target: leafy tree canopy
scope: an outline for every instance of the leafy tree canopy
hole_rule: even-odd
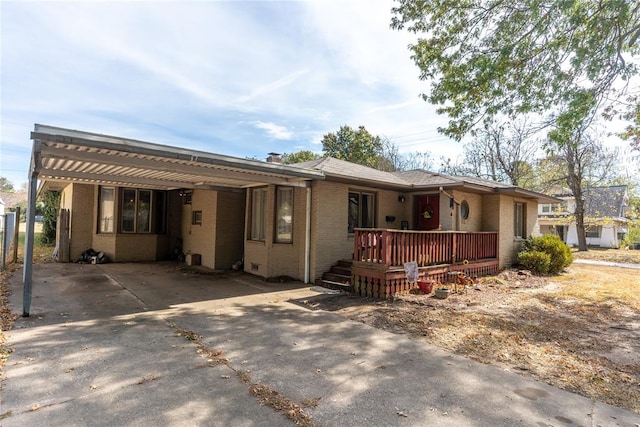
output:
[[[431,92],[422,95],[425,100],[438,106],[438,112],[451,118],[448,125],[442,132],[459,140],[479,123],[491,123],[495,117],[544,112],[555,113],[553,139],[567,141],[573,137],[576,128],[593,116],[598,106],[616,94],[614,84],[618,80],[626,81],[638,72],[638,66],[629,58],[640,53],[640,3],[636,0],[585,0],[577,1],[555,0],[523,0],[519,1],[497,0],[446,0],[432,1],[396,0],[391,27],[400,30],[405,29],[421,36],[411,47],[413,59],[421,71],[420,78],[431,82]]]
[[[357,130],[343,124],[336,133],[329,133],[323,136],[322,143],[325,155],[339,159],[375,168],[378,166],[379,157],[383,150],[384,146],[383,142],[379,136],[375,136],[368,132],[364,126],[359,126]]]
[[[0,191],[5,192],[14,192],[15,190],[14,186],[13,185],[8,179],[4,177],[0,177]]]
[[[303,150],[293,153],[287,153],[283,154],[282,159],[282,164],[291,164],[300,163],[308,161],[315,160],[321,157],[320,155],[311,151],[307,150]]]
[[[322,155],[306,150],[282,155],[283,164],[291,164],[314,160],[324,156],[337,158],[388,172],[400,170],[421,169],[430,169],[432,165],[432,156],[427,152],[400,153],[398,146],[388,139],[373,135],[366,130],[364,126],[359,126],[357,130],[345,125],[336,132],[327,133],[322,139],[323,149]]]

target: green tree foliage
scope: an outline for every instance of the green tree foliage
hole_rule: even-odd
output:
[[[322,142],[324,155],[374,168],[379,166],[379,158],[383,151],[383,142],[379,136],[374,136],[366,130],[364,126],[359,126],[357,130],[343,124],[336,133],[329,133],[323,136]]]
[[[550,235],[545,235],[537,237],[532,237],[526,240],[524,246],[524,250],[518,254],[518,259],[521,264],[536,273],[543,273],[557,274],[570,265],[573,261],[571,250],[558,236]]]
[[[13,185],[8,179],[4,177],[0,177],[0,191],[3,192],[14,192],[15,190],[14,186]]]
[[[300,163],[308,161],[320,159],[318,158],[322,157],[318,154],[308,150],[303,150],[298,152],[292,153],[286,153],[282,155],[282,164],[291,164]]]
[[[61,197],[61,193],[57,191],[47,191],[42,195],[43,217],[43,225],[41,237],[43,243],[47,244],[51,244],[55,242],[58,213]]]
[[[332,157],[384,171],[391,172],[400,170],[423,169],[430,169],[432,165],[432,159],[430,153],[424,152],[400,153],[398,146],[388,139],[372,135],[362,125],[356,130],[344,124],[337,132],[325,134],[322,140],[323,148],[323,154],[321,155],[305,150],[289,154],[283,154],[282,159],[284,164],[291,164],[314,160],[323,157]]]
[[[625,140],[628,140],[632,149],[640,151],[640,92],[628,94],[624,102],[619,103],[622,105],[608,105],[605,109],[602,115],[607,120],[619,119],[627,122],[628,123],[622,132],[618,132],[618,136]]]
[[[421,36],[411,47],[412,57],[421,72],[420,79],[431,82],[431,90],[422,97],[438,107],[438,112],[450,118],[448,126],[440,131],[458,140],[474,129],[478,123],[492,123],[496,117],[535,113],[554,113],[551,120],[555,126],[555,141],[569,141],[576,128],[593,117],[598,106],[608,97],[624,95],[625,89],[613,88],[618,81],[626,81],[639,71],[631,57],[640,53],[640,3],[636,0],[600,1],[531,0],[513,1],[500,0],[436,1],[396,0],[397,4],[393,9],[392,28],[412,32]]]

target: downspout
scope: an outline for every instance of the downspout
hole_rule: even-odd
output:
[[[306,198],[305,239],[305,253],[304,260],[305,264],[304,279],[305,283],[310,283],[310,248],[311,226],[311,191],[310,182],[307,182],[306,193]]]
[[[453,231],[459,231],[460,226],[458,218],[458,207],[459,203],[455,200],[453,194],[450,194],[445,191],[444,191],[443,187],[439,187],[439,191],[444,194],[452,200],[453,200],[453,206],[449,206],[451,207],[449,208],[453,210],[452,215],[452,225]]]
[[[34,232],[35,212],[37,192],[37,182],[38,172],[40,168],[40,155],[41,145],[39,141],[34,141],[32,155],[28,186],[29,187],[28,198],[28,202],[26,214],[27,219],[23,267],[23,317],[29,317],[32,295],[33,259]]]

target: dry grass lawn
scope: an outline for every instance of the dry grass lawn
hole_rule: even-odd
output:
[[[592,248],[585,252],[580,252],[574,249],[572,253],[575,259],[583,259],[623,263],[640,264],[640,250],[626,250],[616,249]]]
[[[477,289],[442,300],[419,294],[408,295],[388,302],[366,300],[348,296],[339,296],[319,301],[319,308],[333,311],[355,320],[396,333],[407,334],[481,362],[500,366],[582,395],[640,413],[640,270],[574,264],[560,276],[541,278],[508,270],[495,277],[483,279]]]

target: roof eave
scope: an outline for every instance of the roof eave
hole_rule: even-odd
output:
[[[539,202],[546,203],[559,203],[563,201],[556,197],[545,195],[545,194],[523,189],[518,187],[510,187],[506,188],[498,188],[494,190],[501,194],[508,194],[530,199],[535,199]]]
[[[267,163],[255,160],[245,159],[193,150],[189,150],[157,144],[123,138],[107,136],[40,125],[36,125],[36,130],[30,134],[32,140],[41,142],[45,141],[49,142],[72,145],[78,144],[97,149],[114,150],[129,153],[203,163],[217,166],[243,169],[257,172],[278,174],[305,179],[324,179],[324,174],[320,171],[311,169],[299,168],[273,163]],[[41,131],[51,129],[51,132]]]

